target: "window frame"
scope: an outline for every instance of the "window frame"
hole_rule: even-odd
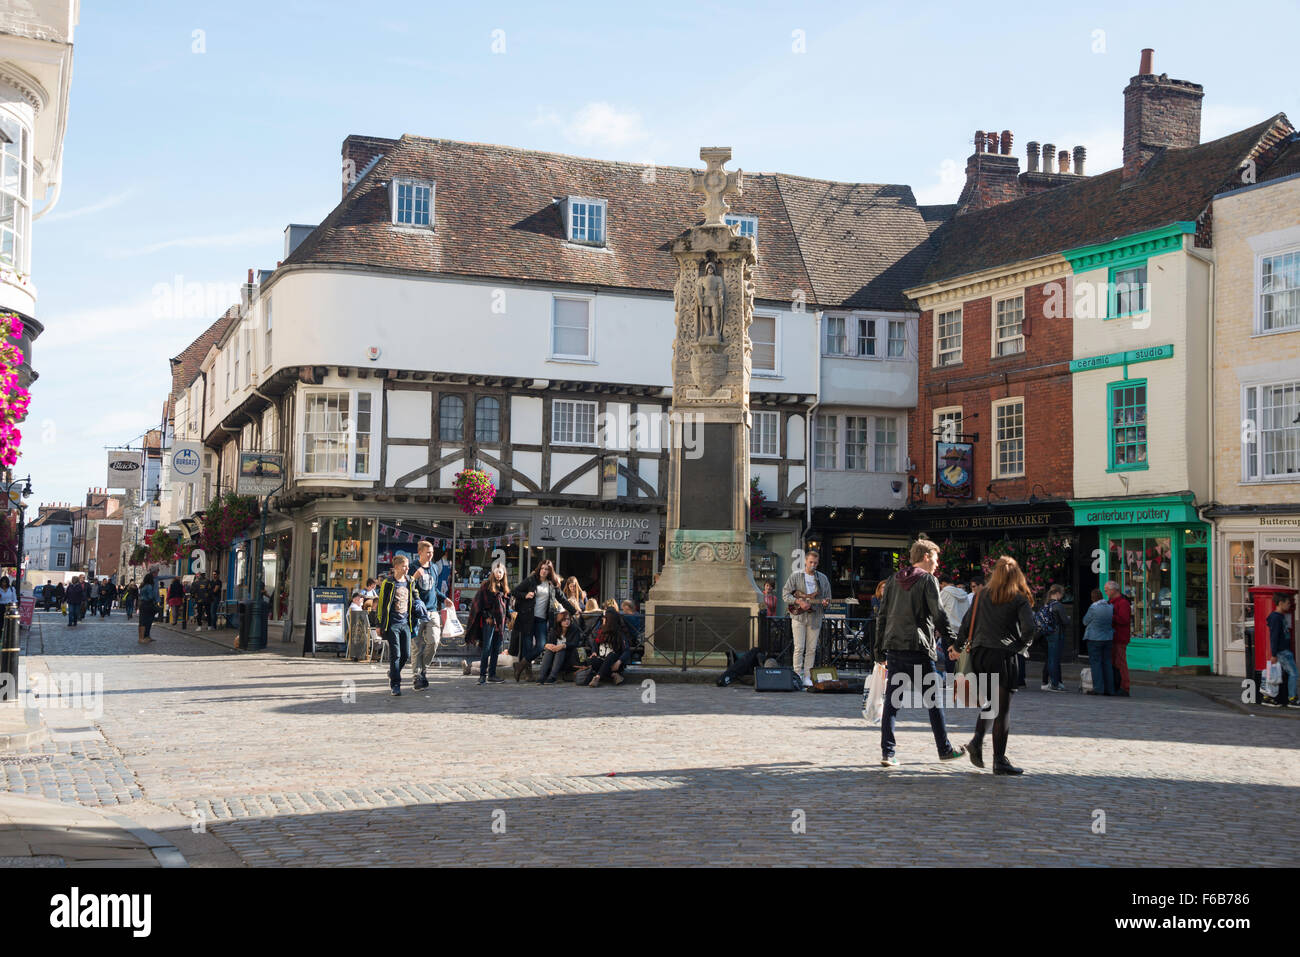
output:
[[[1124,379],[1113,381],[1107,384],[1107,413],[1106,426],[1107,432],[1108,472],[1123,472],[1149,470],[1150,464],[1150,390],[1148,380],[1144,379]],[[1141,425],[1146,431],[1146,436],[1140,443],[1146,455],[1140,462],[1126,463],[1118,463],[1116,455],[1116,430],[1130,428],[1127,424],[1117,426],[1114,421],[1116,393],[1126,389],[1140,387],[1145,390],[1142,406],[1145,414]],[[1137,445],[1137,441],[1120,443],[1124,445]],[[1136,429],[1139,424],[1135,421],[1132,427]]]
[[[480,395],[475,398],[474,405],[474,441],[476,445],[498,446],[502,445],[501,399],[494,395]],[[496,404],[494,423],[495,438],[486,439],[481,436],[480,429],[480,414],[483,404],[490,401]]]
[[[756,369],[752,364],[752,351],[751,355],[751,372],[752,376],[774,378],[781,377],[781,313],[755,312],[754,317],[755,322],[759,319],[773,319],[773,369]],[[754,343],[751,335],[751,348]],[[754,326],[751,321],[751,331]]]
[[[824,319],[822,333],[822,355],[828,357],[851,357],[847,350],[848,341],[847,334],[847,321],[849,317],[844,315],[834,316],[826,315]],[[832,339],[831,330],[831,324],[836,322],[841,323],[842,332],[839,337],[841,348],[839,352],[830,351],[830,344]]]
[[[461,392],[450,391],[440,393],[438,397],[438,443],[464,444],[468,433],[466,424],[467,412],[470,406],[466,399],[466,394]],[[445,434],[443,404],[453,399],[460,402],[459,429],[460,434],[456,437],[450,437]]]
[[[992,430],[991,455],[991,470],[992,480],[998,480],[1024,478],[1027,474],[1027,421],[1024,395],[1016,397],[1008,397],[991,403],[991,422]],[[1001,445],[1005,440],[1000,437],[1000,428],[998,414],[1001,408],[1015,405],[1020,405],[1020,459],[1021,471],[1014,473],[1002,473],[999,463]]]
[[[590,447],[599,447],[600,441],[599,402],[590,400],[555,397],[550,400],[551,421],[549,433],[550,445]],[[578,419],[576,413],[573,418],[573,440],[567,440],[563,438],[557,438],[557,407],[561,404],[573,405],[575,409],[580,406],[586,406],[592,408],[592,441],[579,441],[576,436]]]
[[[1119,319],[1128,319],[1143,315],[1150,311],[1150,280],[1149,257],[1137,256],[1118,260],[1110,264],[1107,271],[1107,301],[1106,320]],[[1142,284],[1142,308],[1122,313],[1118,311],[1118,292],[1115,277],[1117,273],[1125,272],[1142,267],[1147,280]]]
[[[433,230],[435,225],[435,207],[436,185],[434,181],[418,179],[411,177],[394,177],[391,183],[390,198],[390,219],[391,225],[406,229]],[[428,188],[428,223],[404,222],[399,220],[400,208],[400,188],[409,185],[412,189],[412,216],[414,220],[417,198],[414,191],[420,188]]]
[[[889,360],[907,359],[908,319],[886,319],[886,352],[881,358]],[[896,356],[892,351],[893,342],[901,342],[901,352]],[[902,333],[900,338],[895,338],[892,334],[896,326],[901,328]]]
[[[932,409],[932,435],[935,441],[950,442],[961,442],[960,436],[964,434],[964,410],[962,405],[938,407]],[[958,427],[952,440],[945,439],[941,431],[942,425],[946,415],[950,415],[956,412]]]
[[[1023,291],[991,299],[991,358],[1010,358],[1026,353],[1027,341],[1025,334],[1025,297]],[[999,321],[999,306],[1019,300],[1020,306],[1019,332],[1015,336],[1002,337]],[[1019,350],[1003,353],[999,351],[1002,345],[1015,342],[1019,342]]]
[[[579,245],[595,247],[603,247],[607,245],[609,228],[608,205],[606,200],[587,196],[571,195],[566,198],[565,209],[565,237],[568,242]],[[597,207],[601,210],[600,237],[597,241],[587,238],[576,238],[574,234],[575,204],[582,204],[588,207]],[[589,223],[591,217],[589,213],[584,213]]]
[[[1271,249],[1257,254],[1255,258],[1254,275],[1253,317],[1252,336],[1266,336],[1300,332],[1300,322],[1283,328],[1263,329],[1263,298],[1265,294],[1262,289],[1262,273],[1265,260],[1282,256],[1293,255],[1300,257],[1300,244],[1289,244],[1275,249]]]
[[[1245,428],[1243,432],[1241,446],[1241,483],[1253,485],[1288,484],[1300,482],[1300,472],[1265,474],[1265,451],[1262,435],[1259,408],[1260,397],[1259,390],[1263,389],[1292,387],[1296,391],[1298,405],[1300,405],[1300,378],[1292,380],[1251,381],[1241,384],[1241,408],[1243,421],[1254,421],[1255,442],[1245,442]],[[1295,431],[1300,432],[1300,423],[1291,422]],[[1253,414],[1250,393],[1254,393]],[[1288,428],[1279,431],[1290,432],[1294,429]]]
[[[780,458],[780,440],[781,412],[771,410],[752,410],[751,414],[752,420],[751,424],[749,449],[751,458]],[[774,423],[771,429],[772,451],[762,451],[756,443],[755,438],[761,434],[758,424],[761,421],[770,421]]]
[[[382,422],[383,394],[382,389],[351,387],[312,386],[299,388],[294,406],[298,440],[294,458],[299,477],[307,479],[327,478],[351,481],[375,481],[379,480],[380,452],[383,433]],[[314,396],[345,393],[349,395],[349,408],[344,422],[347,426],[347,441],[346,460],[348,467],[346,475],[340,472],[316,472],[307,470],[308,434],[306,427],[309,407]],[[357,439],[356,419],[359,413],[359,397],[362,393],[370,398],[370,419],[368,455],[368,470],[363,473],[356,471]]]
[[[953,308],[933,311],[933,325],[934,333],[933,344],[934,350],[932,368],[949,368],[962,365],[964,357],[964,304],[960,304]],[[942,333],[942,321],[944,316],[956,315],[957,326],[955,336],[957,343],[955,349],[944,350],[942,344],[944,337]],[[950,362],[943,362],[944,354],[955,354],[956,358]]]
[[[3,186],[3,176],[0,176],[0,191],[14,202],[14,220],[12,225],[4,226],[3,230],[13,235],[13,247],[16,255],[11,259],[0,259],[0,268],[9,269],[17,273],[26,274],[30,272],[31,256],[32,210],[35,172],[33,159],[34,135],[31,124],[13,110],[0,106],[0,113],[18,127],[17,154],[17,182],[16,189],[11,190]],[[0,150],[0,164],[4,163],[8,150]]]
[[[550,361],[595,363],[594,347],[595,343],[595,296],[581,294],[557,293],[552,295],[552,303],[548,355]],[[572,354],[556,352],[556,324],[558,317],[558,304],[561,300],[585,303],[587,308],[587,350],[585,354]]]
[[[814,417],[812,425],[814,431],[813,442],[813,468],[822,471],[835,471],[839,470],[841,440],[839,426],[840,415],[833,413],[820,413]],[[831,461],[829,465],[821,464],[819,449],[825,448],[819,433],[823,421],[827,421],[831,424],[832,432],[830,441]]]
[[[879,318],[872,316],[854,316],[855,326],[853,341],[855,348],[854,357],[872,360],[877,360],[881,358],[878,350],[879,340]],[[871,351],[863,352],[863,342],[868,343]],[[864,327],[870,330],[868,336],[863,334]]]
[[[748,233],[743,232],[743,225],[737,234],[742,236],[748,235],[757,242],[758,217],[752,215],[728,213],[724,215],[724,223],[729,226],[734,225],[740,225],[744,223],[752,224],[752,231]]]
[[[265,357],[264,368],[270,368],[272,361],[272,335],[273,323],[272,298],[266,297],[264,305],[264,310],[265,330],[264,335]]]

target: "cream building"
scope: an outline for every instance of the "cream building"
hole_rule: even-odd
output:
[[[1218,264],[1214,301],[1214,506],[1207,512],[1214,517],[1216,565],[1223,570],[1215,592],[1216,624],[1226,637],[1221,662],[1228,674],[1245,675],[1247,642],[1258,638],[1257,663],[1266,646],[1266,636],[1254,634],[1254,604],[1249,590],[1255,586],[1297,587],[1300,582],[1300,144],[1293,136],[1258,181],[1216,195],[1213,208]]]

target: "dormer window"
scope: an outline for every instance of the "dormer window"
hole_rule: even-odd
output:
[[[394,179],[392,186],[393,224],[416,227],[431,227],[433,220],[434,183],[405,179]]]
[[[568,238],[572,242],[596,245],[605,245],[606,200],[569,196],[566,205],[566,230]]]
[[[747,236],[757,240],[757,217],[741,215],[725,215],[724,222],[729,226],[739,226],[738,234],[741,236]]]

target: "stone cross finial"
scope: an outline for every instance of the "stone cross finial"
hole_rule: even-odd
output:
[[[699,210],[705,218],[704,225],[724,225],[723,216],[729,209],[726,197],[739,197],[742,193],[743,171],[728,172],[722,169],[722,165],[731,159],[731,147],[714,147],[700,149],[700,158],[707,163],[706,171],[691,171],[690,192],[703,195],[706,199]]]

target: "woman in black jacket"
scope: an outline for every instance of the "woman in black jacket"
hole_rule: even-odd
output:
[[[612,609],[606,609],[601,627],[595,636],[596,654],[592,662],[593,672],[589,687],[597,687],[602,680],[613,680],[615,685],[621,685],[624,680],[624,672],[631,659],[633,641],[627,626],[622,617],[617,611]]]
[[[981,711],[977,719],[974,737],[968,745],[969,760],[978,768],[984,768],[982,745],[987,728],[992,726],[994,751],[993,774],[1016,775],[1024,772],[1010,763],[1006,756],[1009,728],[1010,699],[1018,680],[1018,658],[1037,636],[1029,587],[1015,559],[1005,556],[998,559],[987,586],[978,593],[971,610],[962,620],[957,643],[971,652],[972,670],[978,677]],[[996,713],[990,709],[996,692]]]
[[[493,565],[490,573],[480,587],[472,603],[466,635],[466,642],[482,641],[479,686],[489,682],[498,683],[505,680],[496,676],[496,665],[511,600],[511,595],[505,572],[505,564],[500,563]]]
[[[560,607],[566,608],[575,616],[582,610],[561,592],[561,584],[550,559],[543,561],[536,570],[515,588],[512,595],[516,612],[512,644],[518,643],[518,658],[514,667],[516,682],[524,671],[531,669],[531,664],[542,656],[548,633],[554,626],[555,617]]]

